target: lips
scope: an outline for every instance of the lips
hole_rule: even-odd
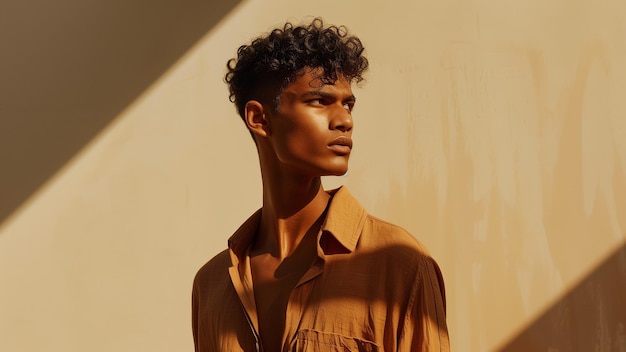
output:
[[[327,147],[336,153],[342,155],[346,155],[350,153],[353,144],[351,139],[348,137],[344,136],[340,136],[332,141]]]

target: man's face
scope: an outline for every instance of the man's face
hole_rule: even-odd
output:
[[[351,138],[353,123],[351,112],[355,102],[355,98],[352,92],[350,82],[341,76],[332,84],[323,84],[319,77],[320,70],[306,70],[296,80],[287,86],[281,94],[278,108],[270,113],[268,120],[270,131],[269,140],[280,164],[287,170],[309,176],[342,175],[348,171],[348,161],[352,146]]]

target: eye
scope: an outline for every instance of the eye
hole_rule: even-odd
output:
[[[316,99],[311,99],[307,101],[308,104],[315,105],[324,105],[324,101],[320,98],[314,98]]]
[[[347,111],[351,112],[353,110],[354,106],[354,102],[345,102],[343,105],[343,106]]]

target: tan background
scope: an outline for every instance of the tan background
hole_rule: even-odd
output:
[[[320,15],[332,23],[344,23],[364,41],[372,65],[365,87],[355,90],[359,100],[355,113],[355,147],[348,176],[326,180],[328,188],[345,183],[371,213],[404,226],[429,247],[444,272],[448,295],[448,320],[453,349],[463,351],[626,351],[626,2],[620,1],[356,1],[231,1],[213,2],[161,0],[147,1],[70,0],[27,2],[7,0],[0,7],[0,351],[192,351],[190,324],[190,287],[196,269],[226,245],[226,239],[260,203],[260,181],[255,149],[229,101],[222,79],[226,60],[234,55],[238,45],[284,21]]]

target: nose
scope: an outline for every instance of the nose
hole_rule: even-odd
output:
[[[353,127],[353,122],[351,114],[345,107],[341,106],[336,109],[334,109],[330,120],[329,128],[332,130],[338,130],[342,132],[346,132],[350,131]]]

